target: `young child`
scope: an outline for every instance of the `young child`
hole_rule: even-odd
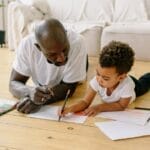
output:
[[[148,73],[139,78],[139,80],[138,80],[133,77],[128,75],[128,73],[133,65],[134,61],[134,53],[131,47],[127,44],[121,42],[113,41],[106,46],[102,49],[99,59],[99,64],[96,69],[96,76],[90,81],[90,85],[86,95],[85,95],[84,99],[73,105],[69,107],[66,107],[64,111],[58,114],[63,116],[66,114],[70,112],[78,112],[83,111],[84,114],[90,116],[94,116],[98,113],[100,112],[111,111],[119,111],[123,110],[127,107],[129,103],[133,102],[137,96],[140,96],[147,92],[150,88],[150,73]],[[97,93],[100,95],[103,102],[103,104],[100,104],[89,107]]]

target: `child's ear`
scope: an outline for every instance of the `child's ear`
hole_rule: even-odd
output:
[[[124,73],[119,76],[120,80],[124,80],[122,79],[126,78],[127,74]]]
[[[38,43],[34,43],[34,44],[37,48],[40,52],[41,50],[41,49]]]

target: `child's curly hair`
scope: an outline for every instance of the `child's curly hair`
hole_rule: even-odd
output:
[[[111,42],[107,45],[104,47],[103,48],[100,54],[99,61],[100,66],[103,67],[116,67],[116,69],[119,74],[128,73],[130,70],[134,62],[134,55],[135,55],[133,50],[128,44],[117,41],[113,41]]]

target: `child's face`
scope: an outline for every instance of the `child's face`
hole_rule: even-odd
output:
[[[100,86],[104,87],[105,88],[115,88],[121,80],[125,78],[126,76],[126,74],[121,74],[121,75],[116,72],[116,68],[114,67],[101,67],[99,64],[96,69],[96,74],[97,72],[96,78]]]

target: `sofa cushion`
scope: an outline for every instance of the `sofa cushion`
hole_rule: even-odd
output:
[[[114,19],[112,20],[115,22],[129,22],[142,21],[146,21],[147,19],[147,15],[145,7],[145,1],[143,0],[116,0],[115,5]]]
[[[84,4],[84,0],[80,1],[82,0],[57,0],[57,3],[56,0],[47,0],[53,17],[58,19],[62,21],[76,21],[80,20],[80,15],[81,15],[80,13],[81,9]]]
[[[57,3],[56,0],[47,0],[52,13],[52,16],[60,20],[65,21],[71,20],[72,21],[81,21],[86,20],[104,22],[111,22],[113,17],[114,0],[57,0]]]
[[[145,0],[145,5],[148,18],[150,21],[150,0]]]
[[[80,33],[85,32],[85,31],[90,29],[94,27],[105,27],[106,25],[106,23],[104,22],[98,23],[100,22],[92,21],[80,21],[76,22],[70,21],[64,21],[66,22],[62,22],[65,27],[75,31],[75,32]]]
[[[120,41],[127,43],[133,48],[135,52],[135,56],[137,60],[139,60],[150,61],[150,54],[149,56],[150,50],[150,46],[149,42],[150,36],[150,22],[148,23],[128,23],[124,24],[118,23],[112,25],[105,28],[104,29],[102,34],[101,43],[101,48],[107,44],[111,41],[113,40]]]
[[[96,27],[93,27],[89,29],[88,29],[81,33],[84,37],[87,48],[87,52],[89,56],[94,56],[98,57],[100,52],[100,48],[101,44],[100,46],[101,40],[101,36],[103,28],[98,26],[94,26]]]
[[[83,9],[82,7],[82,20],[92,20],[102,22],[108,22],[108,23],[112,22],[113,18],[114,6],[114,0],[86,0],[86,4],[85,5]]]
[[[100,23],[92,21],[80,21],[76,22],[63,22],[64,27],[68,29],[74,30],[75,32],[79,33],[84,36],[85,41],[87,49],[87,52],[89,56],[98,56],[100,48],[100,43],[102,31],[105,25],[105,23]]]
[[[40,10],[38,11],[40,11],[45,14],[50,13],[50,9],[48,5],[47,0],[44,0],[44,3],[43,0],[19,0],[20,2],[26,5],[28,5],[36,8]]]
[[[142,23],[143,22],[139,23],[135,23],[137,22],[131,23],[114,23],[108,28],[107,26],[107,30],[112,33],[118,33],[118,34],[120,33],[129,34],[127,33],[132,34],[150,34],[150,21],[149,21]]]

